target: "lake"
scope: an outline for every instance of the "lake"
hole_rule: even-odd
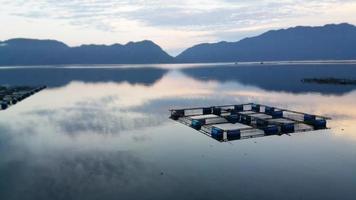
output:
[[[0,85],[48,85],[46,89],[5,110],[0,111],[0,200],[22,199],[185,199],[333,199],[356,199],[356,86],[303,83],[302,78],[323,78],[328,77],[356,79],[356,64],[309,63],[305,64],[256,64],[136,65],[130,65],[19,67],[0,68]],[[169,119],[169,109],[187,107],[246,103],[258,103],[327,116],[333,119],[327,123],[330,129],[326,130],[258,138],[221,143],[177,122]]]

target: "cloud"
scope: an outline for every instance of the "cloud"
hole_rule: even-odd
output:
[[[83,0],[67,1],[58,1],[48,0],[46,1],[23,1],[20,10],[11,13],[11,14],[24,17],[35,18],[50,17],[48,18],[68,20],[76,24],[81,21],[96,24],[106,24],[114,29],[117,28],[110,24],[110,20],[126,20],[139,22],[146,25],[176,27],[196,27],[197,29],[219,25],[239,24],[254,23],[261,20],[267,21],[284,19],[287,17],[293,17],[301,15],[319,13],[330,6],[349,3],[353,1],[337,1],[333,0],[315,1],[296,0],[292,1],[245,1],[215,0],[195,1],[187,0],[179,1],[175,0],[167,2],[162,0],[146,1],[142,0],[126,1],[107,1],[97,0],[87,1]],[[19,6],[18,2],[12,3],[8,3]]]

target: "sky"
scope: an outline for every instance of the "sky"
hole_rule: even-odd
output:
[[[61,40],[70,46],[77,46],[83,44],[109,44],[118,43],[125,44],[130,41],[152,40],[171,55],[176,55],[185,49],[199,43],[226,41],[237,41],[243,38],[258,35],[268,30],[292,27],[300,25],[309,26],[318,26],[326,24],[347,22],[356,25],[356,0],[226,0],[98,0],[0,0],[0,41],[19,37],[26,38],[49,39]]]

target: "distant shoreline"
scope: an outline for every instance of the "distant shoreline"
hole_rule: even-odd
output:
[[[121,63],[115,64],[99,64],[101,63],[95,64],[67,64],[39,65],[0,65],[0,69],[21,68],[29,68],[33,67],[40,68],[57,68],[55,67],[64,68],[92,68],[90,67],[98,68],[96,67],[111,68],[121,67],[125,68],[130,67],[136,68],[135,67],[149,66],[147,67],[154,67],[154,65],[166,66],[179,65],[195,65],[197,66],[202,65],[206,66],[207,65],[231,65],[235,66],[254,65],[262,65],[260,66],[267,65],[328,65],[341,64],[356,65],[356,60],[305,60],[301,61],[264,61],[242,62],[212,62],[190,63],[148,63],[144,64],[144,63],[137,64],[129,63],[125,64]]]

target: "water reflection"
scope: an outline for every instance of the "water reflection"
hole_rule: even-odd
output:
[[[356,85],[328,85],[304,83],[301,80],[305,78],[325,78],[329,77],[340,78],[356,79],[356,65],[289,65],[285,66],[277,65],[247,65],[245,66],[220,66],[193,68],[188,68],[181,70],[186,74],[196,79],[204,81],[213,80],[221,82],[239,82],[245,85],[255,86],[265,90],[297,93],[318,92],[316,93],[326,94],[341,95],[356,89]]]
[[[161,78],[167,71],[166,69],[150,67],[146,68],[109,68],[101,69],[100,67],[92,68],[86,68],[80,67],[76,68],[62,67],[51,68],[49,67],[43,68],[18,68],[0,69],[0,85],[46,85],[49,87],[59,87],[64,86],[73,81],[80,81],[89,83],[108,82],[127,82],[131,84],[138,84],[151,85]]]
[[[293,67],[281,68],[267,67],[266,77],[250,78],[259,70],[253,67],[247,72],[239,68],[218,66],[213,68],[155,69],[137,69],[131,72],[114,71],[106,69],[90,71],[86,69],[62,69],[52,73],[50,69],[46,69],[46,73],[24,69],[16,72],[24,75],[29,74],[28,78],[11,80],[3,74],[14,74],[4,69],[0,70],[1,83],[14,84],[50,84],[51,87],[0,113],[0,199],[209,199],[308,199],[353,199],[356,177],[354,177],[356,132],[356,106],[355,102],[356,92],[351,88],[299,85],[299,78],[320,68],[298,66],[299,71]],[[169,120],[167,110],[173,107],[206,106],[244,102],[255,102],[333,117],[330,130],[287,136],[262,138],[221,144],[189,128]],[[326,70],[325,76],[336,72],[341,66]],[[350,73],[346,74],[346,67],[337,76],[355,76]],[[30,77],[38,73],[42,75],[32,83]],[[269,71],[278,73],[278,80],[274,80]],[[68,74],[64,80],[57,79],[61,73]],[[300,188],[298,194],[288,191],[292,188]],[[283,76],[290,71],[297,76]],[[291,80],[284,84],[277,84],[284,79]],[[94,76],[97,71],[99,78]]]

